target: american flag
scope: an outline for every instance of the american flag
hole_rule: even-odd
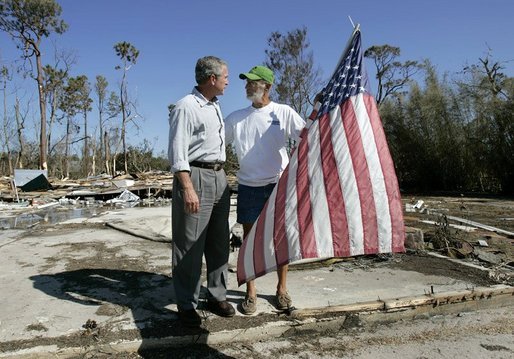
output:
[[[315,258],[348,257],[366,254],[404,252],[404,229],[401,199],[393,162],[388,147],[375,100],[370,91],[368,79],[363,62],[360,30],[356,27],[331,79],[322,92],[322,100],[315,108],[287,167],[254,225],[241,246],[238,256],[237,277],[239,285],[273,271],[278,267],[302,259]]]

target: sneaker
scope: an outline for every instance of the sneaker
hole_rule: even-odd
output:
[[[181,322],[184,327],[193,328],[199,327],[201,324],[201,318],[195,309],[191,309],[189,310],[179,310],[178,313],[179,318]]]
[[[242,303],[241,302],[242,313],[246,315],[250,315],[256,312],[256,306],[257,298],[255,297],[249,296],[247,295]]]
[[[217,315],[223,317],[231,317],[235,315],[235,311],[231,304],[227,301],[222,301],[208,300],[207,305],[208,310]]]
[[[282,294],[276,293],[276,302],[277,309],[281,310],[285,310],[292,307],[292,302],[291,298],[287,292]]]

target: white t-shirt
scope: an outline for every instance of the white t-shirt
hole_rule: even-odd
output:
[[[272,102],[261,108],[255,108],[251,106],[231,113],[225,120],[225,137],[227,144],[233,144],[239,162],[240,168],[237,174],[239,184],[255,187],[277,182],[288,163],[287,145],[289,139],[298,141],[300,133],[306,122],[289,106]]]

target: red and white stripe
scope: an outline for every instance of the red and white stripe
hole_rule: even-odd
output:
[[[274,270],[278,267],[300,259],[356,256],[356,255],[404,251],[404,231],[402,207],[396,175],[374,98],[370,94],[363,93],[351,97],[333,110],[310,124],[309,128],[305,129],[299,144],[266,205],[244,242],[239,252],[237,277],[239,285]]]

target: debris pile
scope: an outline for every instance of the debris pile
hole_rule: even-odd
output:
[[[21,228],[30,228],[45,223],[51,224],[63,219],[95,214],[99,211],[115,207],[131,207],[139,205],[151,206],[168,205],[171,199],[172,181],[173,177],[171,173],[165,172],[156,172],[116,176],[99,175],[77,180],[46,179],[46,171],[32,170],[17,170],[14,177],[0,177],[0,229]]]
[[[432,251],[450,257],[476,263],[491,269],[506,281],[512,281],[514,277],[514,202],[507,200],[476,198],[428,197],[423,199],[413,199],[405,201],[406,249],[413,251]]]
[[[99,211],[115,208],[124,208],[138,206],[164,206],[170,204],[172,193],[173,174],[169,172],[158,171],[133,174],[119,175],[114,177],[103,174],[75,180],[65,179],[47,178],[47,172],[38,170],[18,170],[14,177],[0,177],[0,229],[21,228],[28,228],[45,223],[53,224],[55,219],[61,219],[66,216],[71,217],[78,217],[84,215],[95,215]],[[232,189],[237,188],[235,176],[227,176]]]

